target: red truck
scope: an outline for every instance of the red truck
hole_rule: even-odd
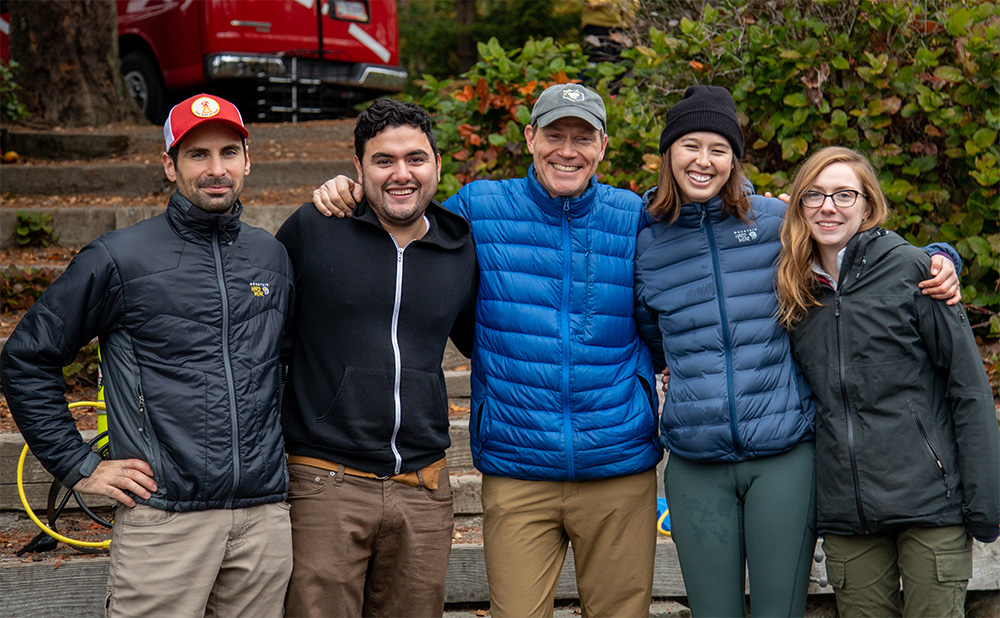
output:
[[[246,120],[294,120],[327,117],[342,112],[359,102],[401,91],[407,84],[407,71],[400,66],[396,0],[116,0],[120,59],[126,86],[151,122],[162,124],[171,105],[201,90],[229,98],[243,110]],[[7,60],[8,14],[0,14],[0,59]],[[0,2],[0,13],[6,10],[5,2]]]
[[[401,91],[406,86],[407,72],[399,64],[397,13],[395,0],[117,0],[119,48],[125,84],[151,122],[161,123],[173,102],[202,90],[230,98],[245,110],[249,120],[295,120],[327,116],[383,94]]]

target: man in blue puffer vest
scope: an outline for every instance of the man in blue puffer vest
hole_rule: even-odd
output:
[[[559,84],[546,89],[535,103],[525,137],[534,161],[525,179],[471,182],[443,205],[470,221],[480,269],[472,375],[471,443],[475,464],[483,474],[484,544],[493,616],[552,616],[555,591],[568,543],[573,544],[578,587],[584,615],[648,616],[651,597],[656,525],[655,468],[662,454],[657,438],[657,401],[650,358],[637,336],[633,318],[633,282],[636,235],[644,224],[641,200],[633,193],[598,183],[594,174],[607,146],[606,112],[601,96],[578,84]],[[322,213],[344,215],[364,196],[360,185],[341,175],[314,192],[313,201]]]

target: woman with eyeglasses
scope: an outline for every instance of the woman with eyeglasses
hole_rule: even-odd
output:
[[[755,616],[803,616],[815,543],[814,405],[811,392],[792,357],[788,335],[778,323],[774,276],[786,203],[752,194],[738,162],[745,146],[733,99],[725,88],[699,85],[687,89],[684,99],[667,111],[660,145],[659,186],[646,194],[647,210],[656,222],[638,234],[635,285],[637,323],[659,369],[669,366],[670,380],[661,417],[661,440],[669,453],[664,479],[671,524],[691,611],[694,616],[746,616],[744,582],[749,571],[751,613]],[[956,281],[944,298],[951,298],[957,289]],[[849,197],[836,192],[842,204]]]
[[[789,329],[795,355],[817,398],[816,447],[818,528],[824,535],[826,566],[841,616],[963,616],[966,587],[973,572],[970,536],[989,544],[1000,534],[1000,440],[991,389],[963,307],[931,301],[914,290],[929,265],[927,254],[879,226],[887,217],[887,204],[872,166],[864,156],[847,148],[831,147],[820,150],[803,164],[794,181],[783,231],[778,281],[781,323]]]

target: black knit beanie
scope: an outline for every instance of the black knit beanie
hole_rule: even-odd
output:
[[[668,110],[664,117],[665,127],[660,137],[659,150],[661,155],[665,153],[673,142],[688,133],[699,131],[706,131],[721,135],[729,141],[738,160],[742,156],[744,144],[743,135],[738,120],[734,102],[728,90],[722,87],[707,85],[697,85],[687,88],[683,99]]]

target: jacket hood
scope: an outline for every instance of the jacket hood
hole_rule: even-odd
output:
[[[554,217],[562,217],[567,210],[571,218],[578,218],[588,213],[596,199],[598,181],[596,175],[592,177],[587,188],[580,196],[572,197],[551,197],[536,177],[534,163],[529,168],[526,179],[531,199],[542,211]]]
[[[419,241],[433,244],[445,249],[458,249],[466,243],[471,233],[471,227],[465,218],[448,210],[436,201],[432,200],[426,209],[425,214],[430,222],[429,230]],[[366,223],[385,231],[381,223],[366,196],[356,208],[351,218]]]
[[[215,229],[219,229],[233,240],[238,236],[241,225],[240,220],[244,207],[239,199],[235,203],[231,213],[209,213],[196,206],[178,192],[174,191],[167,206],[166,216],[171,228],[183,238],[193,241],[202,240],[210,240]]]

